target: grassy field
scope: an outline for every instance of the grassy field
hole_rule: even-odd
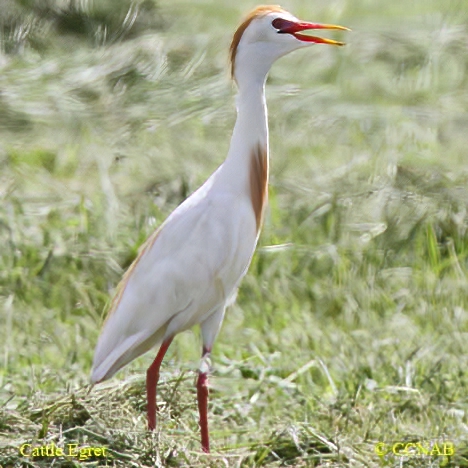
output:
[[[196,329],[177,336],[163,365],[159,406],[159,428],[154,435],[146,432],[145,371],[155,352],[138,359],[109,381],[89,390],[89,372],[106,302],[146,236],[224,160],[235,118],[234,89],[227,72],[227,52],[231,35],[243,14],[256,4],[245,0],[151,2],[2,0],[0,19],[0,467],[180,466],[468,467],[468,180],[467,149],[468,113],[468,4],[463,0],[371,1],[367,0],[283,1],[282,5],[303,19],[347,25],[354,32],[331,35],[349,43],[345,48],[318,46],[285,57],[274,66],[267,83],[271,142],[270,204],[257,252],[234,305],[230,308],[212,354],[210,420],[213,454],[200,453],[195,386],[201,343]],[[106,448],[109,457],[27,457],[20,454],[22,444],[50,445]]]

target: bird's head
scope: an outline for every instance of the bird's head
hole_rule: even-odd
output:
[[[231,72],[232,76],[238,83],[248,77],[252,80],[259,79],[263,81],[273,62],[282,56],[297,49],[320,43],[341,46],[345,43],[306,34],[305,31],[313,30],[328,29],[349,30],[343,26],[305,22],[298,19],[277,5],[264,5],[256,8],[250,12],[235,32],[230,48]]]

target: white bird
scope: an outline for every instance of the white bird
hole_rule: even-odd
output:
[[[267,74],[275,60],[292,51],[317,43],[340,45],[344,43],[301,33],[313,29],[348,29],[341,26],[303,22],[278,6],[259,6],[246,17],[234,34],[230,49],[231,73],[238,87],[237,106],[237,117],[227,158],[203,185],[174,210],[162,225],[148,239],[120,283],[106,319],[95,350],[91,381],[95,383],[108,379],[129,362],[156,346],[161,346],[154,361],[148,369],[146,378],[148,427],[152,431],[156,425],[156,389],[162,360],[175,335],[200,323],[203,342],[202,358],[197,383],[197,395],[200,418],[202,450],[209,453],[207,361],[222,322],[226,307],[234,301],[239,283],[247,271],[257,244],[268,194],[268,170],[269,160],[267,112],[264,89]]]

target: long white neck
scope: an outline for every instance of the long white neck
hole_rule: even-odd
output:
[[[268,131],[267,112],[265,96],[265,78],[239,83],[239,92],[237,96],[237,116],[227,157],[217,174],[215,183],[221,189],[246,193],[250,182],[252,162],[252,158],[259,147],[266,153],[267,165],[268,163]]]

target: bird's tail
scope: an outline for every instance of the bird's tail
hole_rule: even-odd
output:
[[[97,383],[109,379],[120,369],[133,360],[140,356],[153,347],[158,346],[162,341],[167,327],[161,327],[157,332],[152,335],[145,337],[143,333],[138,333],[126,338],[115,347],[111,347],[106,342],[106,335],[101,335],[96,348],[91,376],[91,383]],[[106,352],[111,348],[112,351]]]

